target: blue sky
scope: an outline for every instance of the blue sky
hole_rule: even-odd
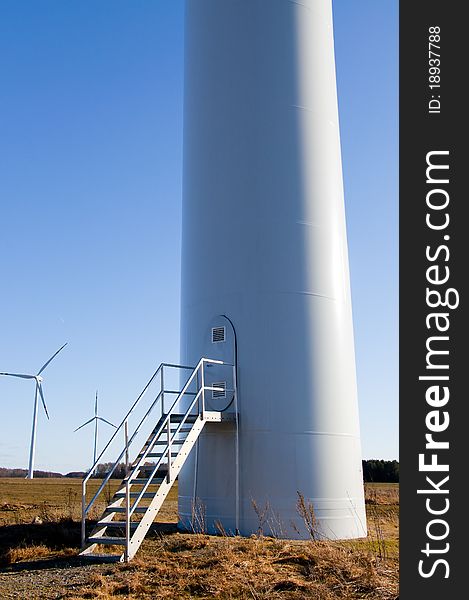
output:
[[[92,415],[95,389],[99,389],[102,416],[118,422],[160,361],[179,361],[179,321],[182,141],[183,42],[183,0],[69,0],[0,0],[0,253],[1,259],[0,328],[0,371],[35,372],[64,341],[70,344],[45,372],[44,389],[51,419],[39,415],[36,467],[64,472],[87,467],[92,451],[92,430],[72,431]],[[363,457],[398,458],[398,277],[397,0],[335,0],[334,5],[337,72],[354,315]],[[0,466],[27,467],[34,385],[28,381],[0,377]]]

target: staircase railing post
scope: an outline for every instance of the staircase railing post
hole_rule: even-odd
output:
[[[196,377],[196,394],[198,393],[200,389],[199,374],[199,370],[197,370]],[[200,414],[200,399],[198,399],[197,402],[197,413]]]
[[[126,512],[126,526],[125,530],[126,532],[125,549],[124,558],[125,562],[129,562],[130,558],[129,552],[130,540],[130,490],[129,479],[127,478],[125,486],[126,494],[125,500]]]
[[[85,546],[86,538],[86,483],[82,481],[82,509],[81,532],[81,546],[82,550]]]
[[[167,453],[167,481],[169,485],[171,482],[171,425],[170,427],[171,420],[171,416],[169,416],[167,424],[167,446],[168,444]]]
[[[124,427],[125,449],[125,475],[128,476],[129,472],[129,447],[128,426],[128,420],[125,420]]]
[[[161,400],[162,398],[161,405],[161,417],[163,416],[164,412],[164,390],[165,392],[164,385],[164,366],[163,364],[161,371]]]
[[[205,379],[204,372],[205,364],[203,360],[202,359],[201,366],[201,380],[202,398],[202,402],[201,417],[203,421],[204,419],[205,405]]]

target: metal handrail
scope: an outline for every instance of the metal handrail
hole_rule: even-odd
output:
[[[156,405],[158,401],[163,395],[166,391],[161,390],[137,426],[134,432],[130,438],[126,440],[126,443],[123,449],[113,465],[106,475],[97,491],[88,505],[85,512],[87,513],[95,501],[102,491],[114,472],[116,468],[119,464],[124,455],[124,454],[128,454],[128,450],[130,446],[139,432],[141,426]],[[83,480],[85,485],[87,480]]]
[[[168,363],[161,363],[148,382],[129,410],[122,420],[119,426],[115,430],[113,434],[104,448],[96,459],[93,465],[88,472],[87,476],[85,477],[84,481],[88,481],[102,457],[128,419],[131,414],[137,406],[151,384],[155,379],[158,374],[164,367],[190,370],[194,370],[194,367],[185,366]],[[171,393],[170,391],[160,390],[166,393]]]
[[[202,410],[198,416],[199,419],[205,410],[205,391],[208,390],[220,391],[224,388],[219,388],[212,386],[202,386],[196,394],[177,427],[170,436],[168,433],[168,442],[160,457],[154,466],[144,485],[128,511],[126,511],[126,519],[131,517],[159,469],[164,458],[167,454],[168,474],[170,478],[171,452],[171,446],[194,407],[202,395]],[[171,407],[166,417],[153,437],[146,450],[138,462],[134,467],[135,474],[144,462],[146,457],[151,451],[155,443],[163,432],[166,426],[170,432],[170,423],[172,411],[178,402],[182,399],[184,395],[189,394],[187,390],[201,367],[203,369],[205,363],[228,365],[222,361],[202,358]],[[126,482],[126,495],[127,493],[128,485],[134,477],[131,473]]]
[[[132,465],[132,473],[127,472],[125,481],[126,531],[126,539],[130,534],[130,518],[161,465],[163,458],[167,457],[168,475],[170,482],[171,454],[172,444],[196,404],[198,405],[202,396],[202,403],[198,410],[198,417],[203,419],[205,410],[205,390],[222,391],[222,389],[215,386],[205,386],[204,379],[204,368],[206,364],[216,364],[234,367],[220,360],[201,358],[196,367],[181,366],[163,362],[158,368],[131,407],[82,482],[82,546],[85,546],[86,532],[86,517],[125,454],[127,460],[130,446],[139,432],[142,425],[157,404],[159,400],[163,398],[161,408],[163,413],[164,394],[178,394],[168,413],[152,436],[151,440],[137,463]],[[125,444],[117,459],[88,504],[86,502],[86,485],[102,457],[123,427],[125,432]],[[163,432],[166,426],[168,430],[168,443],[149,475],[148,480],[134,502],[130,506],[130,486],[132,481],[156,442]],[[155,379],[161,373],[160,390],[148,409],[136,427],[132,435],[128,439],[128,419],[138,405],[151,384]],[[180,392],[164,389],[164,367],[191,370],[191,374]],[[170,426],[172,412],[185,395],[194,396],[189,406],[177,427],[171,434]],[[199,389],[195,392],[188,391],[195,378]]]

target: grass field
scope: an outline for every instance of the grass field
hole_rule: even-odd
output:
[[[72,479],[0,479],[0,598],[43,599],[55,598],[150,599],[206,598],[274,600],[278,598],[296,600],[313,598],[319,600],[363,598],[393,600],[398,596],[399,489],[397,484],[369,484],[365,487],[369,534],[367,539],[342,542],[291,541],[259,536],[244,538],[177,533],[175,525],[177,521],[177,488],[172,490],[157,518],[159,524],[155,532],[145,540],[135,558],[130,564],[95,565],[84,563],[77,557],[80,541],[81,481]],[[106,495],[111,496],[118,482],[112,482]]]

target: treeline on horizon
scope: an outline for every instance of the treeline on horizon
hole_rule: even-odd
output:
[[[399,483],[399,462],[395,460],[392,461],[373,459],[362,461],[364,482],[369,483]],[[85,472],[77,471],[64,474],[55,472],[34,470],[34,478],[78,478],[82,479],[86,474]],[[11,468],[0,468],[0,478],[26,477],[27,473],[27,469]],[[95,476],[99,478],[104,478],[112,466],[111,462],[97,465],[97,471]],[[113,477],[117,479],[123,479],[125,476],[125,467],[123,463],[116,467]]]
[[[37,470],[34,470],[34,478],[78,478],[83,479],[87,474],[87,472],[81,471],[74,471],[64,474],[57,472]],[[14,468],[0,468],[0,478],[11,478],[20,477],[25,478],[28,472],[26,469]],[[101,463],[97,465],[95,477],[100,478],[104,478],[113,466],[114,463]],[[113,478],[119,479],[123,479],[126,474],[125,463],[120,463],[116,468],[113,474]]]
[[[395,460],[392,461],[373,459],[362,461],[364,483],[399,483],[399,462]]]

